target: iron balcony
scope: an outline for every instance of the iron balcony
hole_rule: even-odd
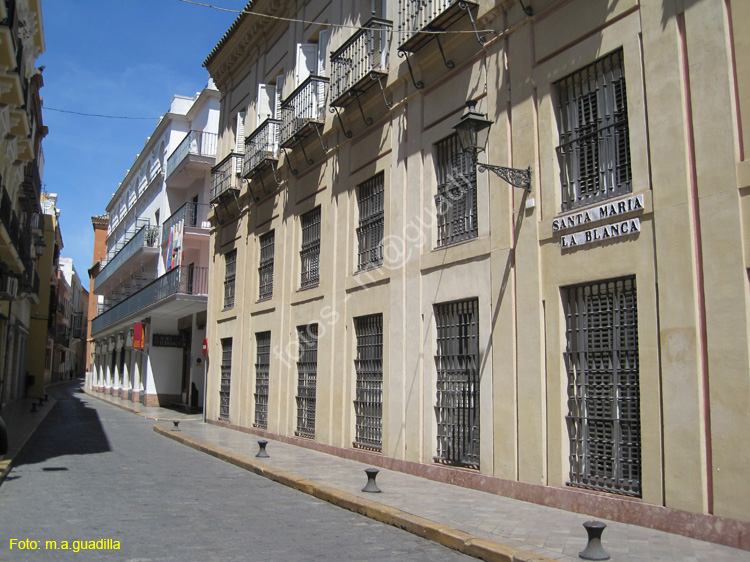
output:
[[[282,147],[290,148],[297,142],[303,139],[323,125],[325,121],[325,104],[329,78],[311,75],[281,104],[281,120],[280,143]]]
[[[446,30],[454,23],[460,19],[470,10],[474,9],[478,6],[477,2],[466,0],[401,0],[400,5],[399,30],[402,34],[398,51],[416,52],[436,36],[428,32]]]
[[[91,335],[98,334],[117,323],[139,315],[144,315],[158,305],[160,309],[164,308],[164,315],[168,313],[168,299],[175,301],[181,301],[175,308],[179,314],[184,314],[187,309],[185,301],[191,301],[196,305],[205,309],[208,290],[208,267],[177,266],[153,281],[121,302],[102,312],[92,320],[91,329]]]
[[[360,92],[365,91],[375,84],[379,75],[387,75],[388,69],[388,50],[393,25],[391,21],[376,18],[372,18],[336,51],[331,54],[331,77],[330,94],[332,107],[344,107],[352,97],[351,92],[356,91]]]
[[[211,189],[210,198],[211,202],[215,202],[224,194],[232,190],[240,191],[240,183],[239,176],[242,171],[243,159],[243,155],[238,153],[230,153],[218,164],[212,168],[211,175]]]
[[[277,161],[279,156],[279,137],[281,124],[281,120],[271,118],[267,118],[251,135],[247,137],[245,144],[245,153],[243,171],[243,176],[247,178],[253,175],[269,164],[273,161]]]

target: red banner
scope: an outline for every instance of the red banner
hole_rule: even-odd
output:
[[[133,344],[133,349],[143,350],[145,341],[144,334],[143,323],[134,323]]]

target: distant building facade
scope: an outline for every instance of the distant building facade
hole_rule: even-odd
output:
[[[107,206],[106,255],[101,256],[95,248],[95,265],[90,271],[93,277],[93,293],[99,300],[98,312],[91,322],[90,338],[93,345],[93,363],[86,383],[92,389],[148,405],[203,404],[203,384],[202,343],[205,336],[209,254],[209,199],[210,169],[214,162],[218,132],[219,92],[210,84],[194,97],[176,96]]]
[[[204,62],[222,93],[219,149],[213,171],[207,415],[210,421],[344,456],[528,500],[740,546],[750,530],[750,451],[743,445],[750,428],[750,357],[749,228],[750,51],[744,31],[750,23],[750,4],[704,0],[658,2],[557,0],[478,2],[332,2],[323,6],[249,1],[245,11],[278,15],[276,21],[242,14]],[[469,100],[489,130],[489,140],[475,151],[462,146],[456,132]]]

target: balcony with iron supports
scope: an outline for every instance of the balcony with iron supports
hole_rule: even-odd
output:
[[[128,272],[136,263],[147,263],[155,260],[158,256],[159,226],[150,226],[149,222],[145,220],[145,224],[136,224],[128,235],[117,245],[108,252],[107,258],[103,262],[102,267],[94,282],[94,291],[98,294],[103,294],[111,287],[118,282],[118,271],[126,267]]]
[[[191,130],[167,159],[165,176],[168,187],[173,188],[181,188],[189,186],[194,179],[202,177],[214,165],[217,152],[218,134],[203,131]]]
[[[424,1],[400,0],[399,28],[403,42],[398,46],[397,53],[400,58],[405,58],[415,87],[419,89],[424,88],[424,83],[415,80],[409,54],[414,54],[434,39],[436,42],[445,66],[449,69],[453,69],[456,65],[453,61],[446,58],[440,35],[465,16],[469,18],[475,35],[478,42],[483,45],[485,41],[484,37],[479,35],[474,14],[478,8],[478,3],[470,0],[428,0]]]
[[[233,196],[237,200],[241,186],[240,176],[242,172],[242,168],[244,155],[237,153],[230,153],[219,163],[211,169],[211,181],[210,202],[217,205],[222,199]]]
[[[378,84],[386,106],[390,108],[391,104],[387,101],[383,84],[388,74],[388,55],[393,22],[373,17],[337,50],[331,54],[331,83],[330,87],[331,111],[335,111],[347,137],[351,137],[351,133],[344,126],[337,108],[344,108],[356,99],[365,124],[372,125],[372,119],[365,117],[359,96]]]
[[[306,162],[309,166],[315,162],[307,156],[302,141],[313,133],[317,135],[323,150],[327,150],[320,134],[325,122],[325,111],[329,78],[311,75],[281,104],[281,118],[280,145],[285,151],[297,145],[301,147]]]
[[[91,322],[91,335],[98,337],[108,330],[120,329],[139,318],[156,315],[163,319],[176,319],[206,310],[208,290],[208,267],[195,267],[187,265],[174,268],[112,307],[99,313]]]
[[[281,125],[281,120],[268,118],[245,140],[245,155],[243,169],[243,176],[250,181],[249,186],[250,194],[254,201],[258,201],[264,196],[269,195],[275,191],[281,183],[277,175],[279,155],[279,137]],[[267,188],[263,175],[269,169],[273,172],[273,183],[269,180]]]
[[[22,252],[19,247],[20,243],[20,237],[19,226],[17,216],[5,187],[3,185],[0,197],[0,258],[8,267],[11,273],[16,275],[20,275],[24,272],[25,266],[22,259]]]
[[[188,202],[184,204],[163,223],[162,227],[161,246],[169,244],[174,227],[179,225],[182,233],[183,243],[183,247],[191,247],[196,246],[197,239],[205,239],[207,244],[207,238],[210,232],[210,224],[208,217],[211,206],[207,204],[201,204],[192,202]]]

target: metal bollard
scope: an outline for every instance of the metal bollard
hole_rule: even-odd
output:
[[[603,532],[607,525],[602,522],[593,520],[582,523],[588,534],[588,542],[586,547],[583,551],[579,553],[579,557],[586,560],[593,560],[597,561],[610,559],[610,555],[602,548],[601,537]]]
[[[179,429],[179,425],[180,421],[173,420],[173,424],[174,426],[172,430],[173,431],[180,431]]]
[[[36,402],[32,402],[31,409],[31,413],[33,413],[37,412],[37,406]]]
[[[368,479],[367,483],[361,491],[366,492],[376,493],[380,493],[381,491],[377,485],[375,480],[379,470],[375,468],[366,468],[365,471],[367,475]]]
[[[258,452],[255,456],[257,458],[269,458],[269,454],[266,451],[266,446],[268,442],[267,440],[259,440],[258,443],[259,447],[259,451]]]

